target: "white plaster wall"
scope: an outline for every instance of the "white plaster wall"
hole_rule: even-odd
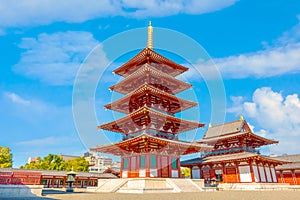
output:
[[[122,178],[127,178],[128,176],[128,172],[126,171],[122,171]]]
[[[264,167],[263,166],[259,166],[259,171],[261,179],[261,182],[266,182],[265,174],[264,169]]]
[[[268,183],[269,182],[272,182],[272,176],[271,178],[270,168],[266,166],[265,165],[265,169]]]
[[[253,170],[255,179],[255,182],[260,182],[259,177],[259,173],[256,165],[254,165],[252,166]]]
[[[276,172],[273,166],[271,169],[270,167],[273,179],[273,182],[278,182],[277,179]]]
[[[172,170],[172,177],[174,178],[178,178],[178,170]]]
[[[157,177],[157,169],[150,169],[150,177]]]
[[[140,169],[139,172],[139,177],[146,177],[146,170],[144,169]]]
[[[240,177],[240,181],[243,182],[252,182],[251,174],[250,170],[250,166],[239,166]]]

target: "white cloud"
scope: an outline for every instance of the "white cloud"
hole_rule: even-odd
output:
[[[90,0],[87,2],[84,0],[66,0],[62,1],[44,0],[38,0],[40,1],[32,0],[21,1],[14,0],[0,1],[0,27],[13,27],[33,25],[48,24],[59,21],[72,22],[81,22],[100,17],[115,16],[120,16],[142,18],[174,15],[179,13],[194,14],[201,14],[216,11],[232,5],[239,0],[179,0],[175,1],[167,0],[162,1],[160,0],[150,0],[146,1],[134,0]]]
[[[289,30],[285,31],[275,42],[274,40],[274,43],[280,46],[280,45],[285,44],[294,43],[299,42],[300,38],[300,15],[298,15],[297,18],[299,22],[293,27]]]
[[[230,56],[226,58],[220,58],[214,60],[217,66],[221,72],[223,76],[232,78],[236,78],[257,77],[257,78],[264,77],[269,77],[289,73],[300,73],[300,62],[299,58],[300,52],[300,43],[295,43],[293,44],[288,44],[284,46],[270,48],[265,50],[260,51],[250,54],[244,54],[236,56]]]
[[[30,140],[22,141],[16,143],[17,145],[28,146],[43,146],[44,148],[50,146],[60,146],[67,143],[74,141],[74,138],[66,137],[65,136],[59,137],[55,137],[52,136],[44,138]]]
[[[52,34],[41,34],[36,38],[24,38],[19,46],[26,50],[21,56],[19,63],[14,66],[14,71],[34,79],[38,79],[48,84],[55,85],[69,85],[73,84],[76,73],[84,59],[88,54],[98,43],[93,37],[92,34],[85,32],[59,32]]]
[[[260,50],[256,52],[230,56],[222,58],[216,58],[212,60],[205,62],[199,62],[194,65],[203,72],[210,74],[212,74],[211,71],[215,68],[222,73],[223,78],[238,78],[236,79],[251,77],[262,78],[275,76],[285,74],[300,73],[300,61],[299,57],[300,53],[300,14],[298,17],[299,22],[293,27],[289,30],[285,32],[270,45],[263,42],[265,49]]]
[[[21,97],[17,94],[12,92],[4,92],[4,96],[8,97],[13,103],[19,104],[23,105],[28,106],[32,103],[30,101],[25,99]]]
[[[44,24],[48,24],[59,21],[74,22],[81,22],[101,16],[109,16],[119,12],[120,7],[118,1],[104,0],[89,0],[89,2],[82,0],[66,0],[62,1],[44,0],[38,0],[40,1],[32,0],[21,1],[15,0],[8,1],[0,1],[0,11],[1,15],[0,20],[0,26],[5,27],[14,27],[23,26]]]
[[[150,0],[146,1],[132,0],[123,0],[121,5],[123,11],[122,15],[124,16],[140,18],[151,17],[160,17],[173,15],[181,13],[190,14],[200,14],[207,13],[219,10],[227,7],[232,5],[238,1],[236,0],[201,0],[203,1],[195,0],[176,0],[178,1],[166,0],[163,1],[159,0]]]
[[[71,109],[70,107],[58,107],[54,105],[32,97],[27,97],[26,99],[22,96],[14,92],[10,92],[4,91],[3,94],[3,102],[1,102],[3,106],[3,112],[0,117],[6,115],[16,120],[21,120],[22,122],[30,124],[35,127],[43,123],[46,123],[46,121],[50,121],[54,119],[63,118],[67,118],[72,120]]]
[[[232,113],[241,113],[242,109],[241,104],[243,100],[243,97],[241,96],[230,96],[230,98],[233,103],[232,107],[228,108],[227,111],[227,112]]]
[[[242,114],[246,117],[254,120],[257,125],[262,128],[256,133],[262,136],[279,140],[279,146],[273,146],[272,149],[276,153],[296,153],[300,151],[299,141],[298,139],[300,135],[300,100],[297,94],[293,94],[284,96],[279,92],[274,92],[271,88],[263,87],[264,88],[259,88],[253,93],[252,102],[241,102],[240,105],[234,105],[239,107],[239,113],[233,109],[233,112],[237,114]]]

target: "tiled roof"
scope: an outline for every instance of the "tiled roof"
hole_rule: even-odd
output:
[[[296,163],[287,164],[281,165],[276,167],[276,170],[280,170],[291,169],[298,169],[299,171],[300,167],[300,163],[298,162]]]
[[[300,154],[296,154],[292,155],[285,155],[273,157],[271,158],[282,161],[292,162],[293,163],[286,164],[279,166],[276,167],[276,170],[293,169],[300,169]]]
[[[210,127],[209,127],[207,131],[202,139],[198,140],[199,143],[206,143],[210,144],[210,143],[219,141],[221,140],[242,137],[246,134],[247,138],[251,138],[259,144],[259,146],[270,144],[278,143],[278,141],[273,140],[262,137],[253,133],[252,132],[249,126],[245,120],[238,120],[236,121],[235,121],[223,124]]]
[[[282,160],[292,162],[300,162],[300,154],[289,155],[285,154],[281,156],[279,156],[271,157],[278,160]]]
[[[239,153],[236,153],[224,155],[215,156],[211,156],[202,158],[197,158],[189,160],[183,161],[182,160],[181,165],[201,164],[212,163],[224,162],[232,160],[241,160],[253,157],[258,157],[261,159],[263,159],[274,162],[280,162],[280,161],[273,159],[269,157],[262,156],[256,153],[248,152],[243,152]]]
[[[203,138],[204,139],[212,138],[217,137],[223,136],[228,134],[241,132],[244,122],[244,120],[239,120],[235,121],[223,124],[210,127],[208,129]]]
[[[67,176],[68,171],[64,171],[48,170],[34,170],[20,169],[4,168],[0,168],[0,172],[20,172],[24,171],[25,172],[40,172],[42,176]],[[85,177],[102,178],[117,178],[115,175],[108,173],[103,174],[101,173],[82,172],[81,172],[76,172],[76,176],[79,177]]]
[[[114,73],[118,74],[122,76],[127,76],[131,74],[129,73],[128,75],[128,70],[129,70],[145,63],[148,62],[148,58],[149,59],[151,63],[157,63],[162,64],[168,67],[174,69],[168,73],[173,76],[176,76],[188,70],[189,69],[185,67],[172,61],[161,55],[149,48],[145,48],[127,62],[118,68],[114,70]]]

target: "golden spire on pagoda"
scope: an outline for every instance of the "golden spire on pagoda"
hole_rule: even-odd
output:
[[[153,49],[153,29],[151,21],[149,21],[148,30],[148,40],[147,47],[151,49]]]

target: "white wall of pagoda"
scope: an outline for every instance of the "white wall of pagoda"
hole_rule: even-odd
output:
[[[172,178],[176,178],[180,177],[180,163],[179,161],[180,157],[176,155],[168,155],[157,153],[150,153],[146,154],[140,154],[126,155],[121,157],[121,169],[120,174],[121,178],[138,178],[157,177]]]

